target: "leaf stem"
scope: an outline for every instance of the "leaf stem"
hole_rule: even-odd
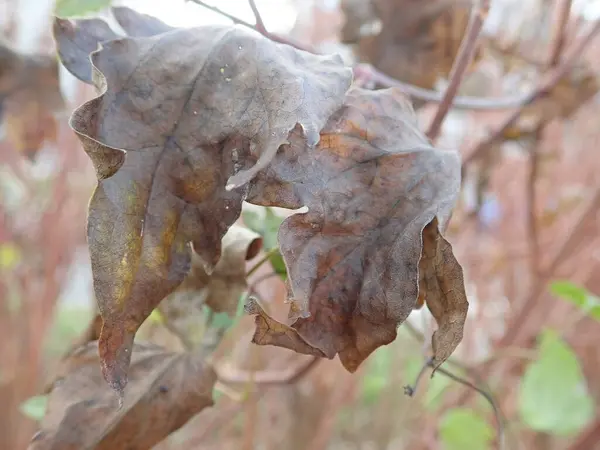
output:
[[[436,374],[438,372],[454,381],[463,385],[475,391],[484,397],[491,406],[496,420],[498,437],[498,449],[500,450],[504,449],[504,422],[503,415],[497,403],[492,394],[479,387],[467,380],[441,367],[435,368],[433,358],[428,358],[423,365],[413,385],[408,385],[404,387],[405,394],[412,397],[416,392],[419,383],[428,368],[435,369]]]
[[[271,257],[279,252],[279,248],[278,247],[274,247],[264,254],[262,258],[251,268],[248,271],[246,275],[247,278],[254,274],[260,267],[268,261],[269,261]]]

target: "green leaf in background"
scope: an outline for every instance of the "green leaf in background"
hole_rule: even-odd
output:
[[[600,299],[589,292],[584,288],[566,280],[558,280],[550,283],[550,292],[556,296],[565,300],[581,308],[590,316],[597,320],[600,320]]]
[[[28,399],[22,403],[19,407],[20,412],[27,417],[33,420],[40,421],[44,417],[47,407],[48,397],[45,395],[41,396],[35,396]]]
[[[528,426],[537,431],[541,431],[563,436],[576,434],[594,418],[594,406],[593,401],[587,390],[586,382],[576,356],[570,348],[554,330],[543,330],[540,341],[539,359],[528,366],[521,382],[519,397],[519,406],[521,418]]]
[[[443,395],[446,389],[451,383],[450,379],[440,374],[436,374],[433,378],[426,377],[421,381],[419,389],[427,388],[425,394],[423,397],[423,405],[427,410],[432,411],[441,405],[443,399]],[[423,357],[415,355],[408,358],[405,367],[405,375],[407,382],[406,384],[411,384],[413,383],[424,364]]]
[[[55,310],[54,320],[51,327],[48,331],[44,345],[44,350],[50,355],[59,355],[66,350],[72,341],[83,333],[88,326],[94,315],[94,310],[90,307],[68,306],[68,304],[59,305]]]
[[[486,450],[490,448],[490,444],[495,434],[494,430],[483,417],[473,410],[465,408],[454,408],[445,413],[441,420],[439,427],[439,434],[445,450]]]
[[[55,7],[55,14],[60,17],[64,17],[81,16],[99,11],[110,6],[112,0],[56,0]]]
[[[362,399],[366,405],[373,405],[378,401],[383,391],[388,384],[390,376],[390,372],[393,356],[391,347],[387,346],[383,346],[376,351],[369,360],[367,370],[362,380]]]
[[[244,211],[242,214],[243,220],[247,227],[260,234],[263,239],[263,247],[266,252],[278,247],[278,230],[284,218],[274,213],[272,208],[264,208],[265,213],[264,217],[256,211]],[[287,272],[284,261],[280,253],[276,252],[269,259],[272,266],[275,272],[285,279]]]
[[[12,243],[8,242],[9,243],[0,244],[0,271],[5,269],[9,270],[13,268],[20,262],[21,258],[21,253],[18,247]]]

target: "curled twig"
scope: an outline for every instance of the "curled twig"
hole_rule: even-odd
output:
[[[416,392],[418,385],[428,368],[435,369],[435,372],[438,372],[454,381],[459,383],[475,391],[484,397],[491,406],[496,420],[498,436],[498,449],[501,450],[504,448],[504,422],[503,415],[499,406],[493,395],[465,379],[441,367],[434,368],[433,358],[429,358],[425,362],[420,371],[413,385],[408,385],[404,386],[404,390],[405,394],[412,397]],[[434,374],[432,371],[432,378]]]

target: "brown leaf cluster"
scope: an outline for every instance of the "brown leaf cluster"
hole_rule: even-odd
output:
[[[5,42],[0,41],[0,108],[6,128],[8,140],[18,151],[29,158],[33,158],[41,148],[45,141],[56,142],[57,124],[55,114],[61,111],[64,107],[64,102],[60,91],[58,69],[58,62],[54,56],[46,55],[31,55],[21,54],[12,49]]]
[[[417,127],[416,118],[408,101],[396,90],[372,91],[354,89],[348,92],[344,106],[334,114],[321,132],[321,140],[314,153],[308,151],[300,129],[296,128],[268,168],[256,177],[247,200],[253,203],[297,208],[307,205],[308,213],[292,215],[282,223],[279,232],[280,249],[288,268],[291,306],[290,321],[295,332],[282,334],[258,315],[255,343],[284,346],[303,353],[322,353],[332,359],[337,353],[345,367],[352,372],[375,348],[394,341],[397,328],[408,316],[414,307],[418,294],[418,267],[423,245],[421,234],[425,226],[435,221],[434,230],[438,229],[436,217],[443,223],[447,222],[459,188],[460,161],[456,153],[434,150]],[[451,329],[439,330],[440,345],[437,355],[448,354],[459,344],[450,334],[461,335],[467,307],[466,300],[460,266],[445,255],[444,263],[439,263],[435,241],[421,268],[456,290],[443,300],[449,290],[429,289],[424,295],[435,302],[430,307],[446,302],[444,311],[462,317]],[[297,343],[296,333],[304,344]]]
[[[151,311],[183,282],[193,264],[210,274],[224,257],[222,238],[240,214],[243,199],[258,205],[291,208],[308,207],[308,212],[291,216],[279,228],[279,243],[289,276],[290,322],[284,325],[267,316],[256,303],[247,306],[257,317],[256,343],[275,345],[330,358],[338,355],[347,369],[353,372],[373,350],[394,340],[397,328],[415,307],[420,285],[432,290],[424,295],[440,327],[434,339],[436,361],[441,363],[459,343],[467,306],[460,268],[440,233],[445,228],[460,187],[460,162],[457,153],[435,150],[420,131],[411,105],[398,90],[369,91],[351,88],[351,71],[335,56],[316,56],[269,40],[256,33],[237,27],[212,26],[188,29],[169,29],[149,17],[122,8],[117,21],[130,16],[128,36],[101,41],[108,35],[93,21],[55,21],[55,34],[64,65],[83,81],[93,81],[100,95],[75,111],[70,122],[95,166],[99,182],[89,206],[88,236],[96,296],[104,323],[98,345],[105,379],[121,394],[125,386],[135,332]]]
[[[74,112],[71,123],[96,167],[99,183],[90,202],[88,233],[96,296],[104,322],[100,346],[105,375],[115,389],[122,390],[126,383],[126,373],[135,331],[161,300],[180,285],[190,268],[192,242],[196,255],[210,272],[221,256],[221,239],[239,215],[247,187],[243,182],[266,165],[296,123],[301,123],[308,140],[316,144],[319,130],[332,112],[340,106],[351,81],[351,71],[341,65],[338,57],[317,56],[274,43],[260,35],[237,27],[210,26],[196,29],[179,29],[152,37],[122,38],[102,42],[102,49],[91,54],[93,79],[102,94]],[[60,54],[72,54],[98,35],[96,21],[85,20],[74,23],[56,18],[54,30]],[[83,60],[77,58],[63,62],[72,73],[86,80]],[[129,16],[137,16],[137,23],[147,23],[148,18],[127,9]],[[122,24],[123,14],[115,16]]]
[[[369,63],[386,74],[399,80],[425,88],[433,88],[437,80],[448,76],[466,30],[472,2],[460,0],[343,0],[341,4],[346,20],[341,32],[341,42],[354,45],[356,55],[360,61]],[[476,63],[481,53],[477,53],[475,59]]]
[[[41,429],[32,439],[29,450],[80,450],[84,449],[107,450],[119,449],[144,450],[151,448],[185,423],[203,409],[213,405],[212,392],[217,377],[212,368],[206,365],[199,354],[181,354],[168,352],[157,346],[135,344],[132,350],[128,392],[121,407],[118,399],[105,383],[100,368],[97,342],[91,342],[74,351],[64,359],[49,393],[48,410],[41,424]]]

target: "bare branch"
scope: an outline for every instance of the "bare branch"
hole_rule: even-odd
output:
[[[355,77],[363,77],[384,87],[395,87],[401,90],[405,94],[411,97],[428,102],[439,103],[443,100],[444,93],[424,88],[395,79],[379,71],[369,64],[359,64],[354,67]],[[485,98],[469,96],[461,96],[455,97],[452,106],[457,109],[478,110],[496,110],[518,108],[527,98],[526,94],[500,98]]]
[[[246,371],[223,371],[216,369],[218,374],[218,378],[222,383],[235,384],[254,383],[258,385],[270,385],[291,384],[296,382],[322,361],[321,358],[312,356],[293,367],[287,370],[275,371],[248,372]]]
[[[586,34],[576,43],[572,47],[567,53],[563,61],[554,69],[549,72],[532,92],[528,94],[521,107],[511,114],[490,136],[479,143],[470,154],[465,157],[463,161],[463,172],[467,165],[489,149],[495,143],[500,140],[507,129],[514,125],[524,111],[525,107],[530,105],[540,98],[549,93],[568,72],[572,68],[586,48],[600,31],[600,20],[596,20],[590,27]]]
[[[432,141],[436,139],[439,134],[443,122],[451,106],[460,86],[466,72],[473,60],[479,43],[479,37],[490,8],[490,0],[479,0],[473,8],[471,14],[465,35],[462,41],[456,58],[451,69],[449,77],[449,83],[445,91],[442,101],[439,106],[426,134]]]
[[[548,60],[548,66],[551,67],[558,65],[566,39],[566,28],[569,20],[572,4],[572,0],[558,0],[557,10],[556,14],[557,14],[556,28],[554,34],[551,46],[550,56]]]
[[[266,36],[268,33],[261,16],[259,11],[255,3],[255,0],[248,0],[253,13],[255,17],[255,21],[256,23],[255,27],[257,31]]]
[[[354,67],[355,77],[364,77],[384,87],[395,87],[401,90],[404,94],[427,102],[440,103],[443,99],[443,93],[433,90],[422,88],[393,78],[379,71],[369,64],[359,64]],[[499,99],[464,96],[455,97],[452,106],[457,109],[480,110],[492,110],[509,109],[518,107],[528,98],[523,95],[519,95]],[[301,50],[316,53],[314,49],[309,46],[300,43],[283,36],[263,30],[262,32],[254,25],[225,12],[214,6],[206,4],[203,0],[189,0],[205,8],[222,15],[235,23],[246,27],[252,29],[277,42],[289,45]]]

